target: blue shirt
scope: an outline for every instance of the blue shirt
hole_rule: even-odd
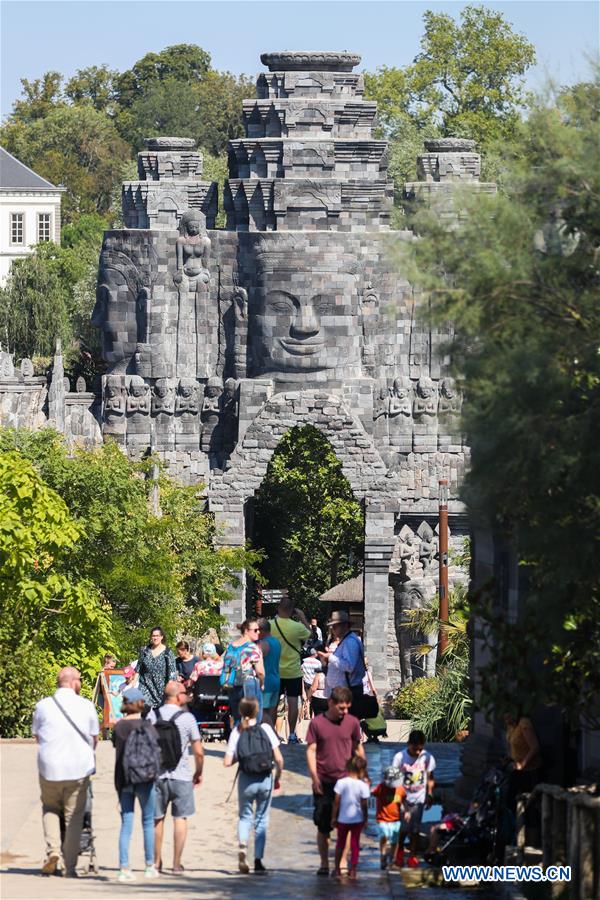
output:
[[[281,653],[281,645],[277,639],[270,635],[262,639],[269,645],[269,652],[265,655],[263,655],[263,659],[265,671],[265,677],[263,689],[265,693],[274,693],[278,691],[280,686],[279,665]]]
[[[329,697],[333,688],[339,686],[354,687],[360,685],[365,675],[364,654],[360,638],[350,631],[340,642],[338,646],[329,659],[326,677],[326,696]]]

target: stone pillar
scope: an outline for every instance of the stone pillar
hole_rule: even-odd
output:
[[[242,548],[245,544],[245,528],[244,505],[243,500],[216,499],[210,498],[210,510],[214,513],[217,535],[215,543],[219,546],[235,548]],[[246,613],[246,571],[242,569],[235,573],[239,583],[227,586],[232,598],[220,603],[220,612],[225,617],[227,630],[233,637],[235,630],[235,625],[244,620]]]
[[[365,648],[376,687],[386,692],[389,685],[387,665],[387,652],[388,636],[387,632],[389,593],[389,564],[394,546],[394,511],[383,500],[367,497],[365,504],[364,590],[365,618]]]

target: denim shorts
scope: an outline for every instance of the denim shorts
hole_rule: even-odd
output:
[[[195,814],[194,786],[192,781],[183,781],[170,778],[159,778],[156,783],[154,819],[161,819],[165,816],[170,802],[172,818],[187,818]]]
[[[400,821],[390,822],[378,822],[377,823],[378,834],[380,838],[386,838],[391,843],[397,843],[399,837],[401,824]]]
[[[410,817],[408,822],[401,821],[401,828],[402,832],[411,834],[418,833],[420,828],[425,804],[423,803],[408,804],[405,808],[410,812]]]
[[[263,692],[263,708],[268,709],[277,706],[279,699],[279,691],[274,691],[270,692]]]

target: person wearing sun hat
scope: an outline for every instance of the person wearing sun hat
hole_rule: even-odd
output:
[[[376,799],[376,820],[380,842],[380,865],[382,870],[387,869],[395,857],[400,833],[403,804],[406,796],[406,792],[403,786],[403,777],[399,768],[393,765],[387,767],[383,773],[383,780],[371,791]]]
[[[362,640],[350,629],[350,619],[346,610],[332,612],[330,619],[325,625],[332,630],[334,637],[338,642],[335,651],[317,651],[317,655],[327,670],[325,686],[325,694],[328,698],[334,688],[340,686],[349,687],[353,696],[353,704],[363,695],[363,680],[366,673]]]

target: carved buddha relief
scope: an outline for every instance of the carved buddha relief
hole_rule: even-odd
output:
[[[110,372],[121,375],[134,370],[134,360],[138,344],[147,344],[149,329],[149,306],[153,273],[156,262],[156,254],[152,246],[138,247],[135,241],[131,243],[109,237],[105,240],[100,257],[96,294],[96,301],[91,320],[92,324],[101,329],[103,358],[109,365]]]
[[[361,336],[357,277],[341,256],[336,257],[335,248],[330,248],[328,262],[318,247],[301,240],[287,241],[278,236],[278,243],[263,241],[258,246],[256,255],[258,270],[256,287],[249,306],[249,339],[254,375],[273,373],[293,381],[309,375],[336,369],[351,377],[360,375]]]

